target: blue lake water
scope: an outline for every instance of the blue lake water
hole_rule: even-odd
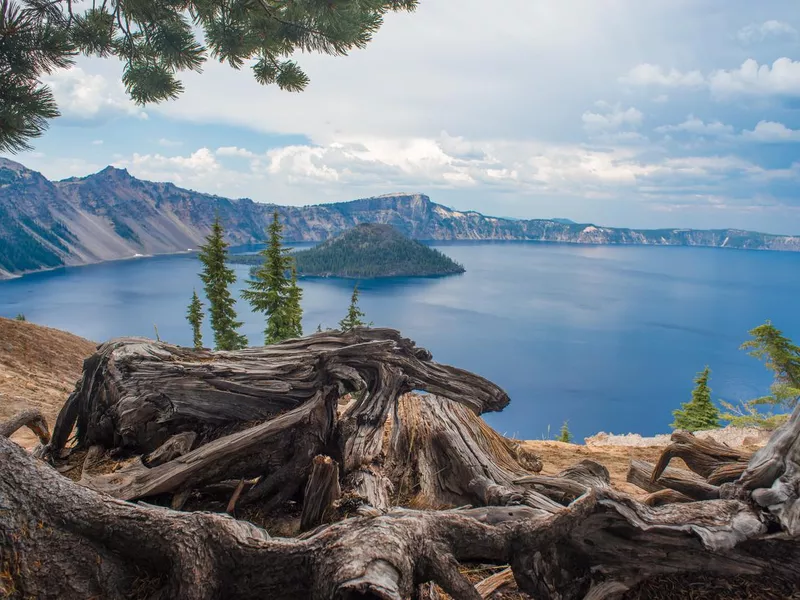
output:
[[[600,431],[649,435],[668,431],[672,410],[689,398],[694,374],[708,364],[712,369],[713,397],[737,401],[765,393],[771,379],[763,365],[738,349],[750,329],[769,319],[795,340],[800,339],[800,254],[691,248],[622,247],[501,242],[439,244],[435,246],[466,266],[466,274],[443,278],[362,281],[361,306],[376,326],[392,326],[432,351],[435,359],[479,373],[504,387],[513,401],[503,412],[486,415],[487,421],[503,433],[528,439],[555,434],[565,419],[578,439]],[[186,254],[116,262],[40,273],[0,283],[0,316],[12,317],[22,311],[30,321],[64,329],[96,341],[124,335],[154,336],[154,323],[162,339],[179,344],[190,344],[191,334],[184,317],[193,286],[201,290],[198,259]],[[346,312],[353,281],[328,279],[302,280],[305,331],[312,332],[319,323],[333,328]],[[251,344],[262,344],[263,320],[240,301],[239,310]],[[237,266],[240,289],[248,267]]]

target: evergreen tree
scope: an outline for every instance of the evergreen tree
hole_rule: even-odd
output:
[[[237,332],[242,323],[236,320],[235,301],[228,288],[237,280],[234,271],[226,265],[229,245],[224,241],[224,233],[219,215],[217,215],[212,227],[212,231],[206,239],[206,243],[201,248],[199,258],[203,265],[203,270],[200,275],[209,304],[210,323],[214,334],[215,347],[219,350],[234,350],[243,348],[247,346],[247,338]]]
[[[674,429],[680,429],[692,432],[700,430],[719,428],[719,412],[712,402],[711,397],[711,391],[708,385],[710,370],[707,365],[702,372],[698,373],[694,381],[696,386],[692,392],[692,397],[690,401],[682,404],[680,409],[673,411],[675,421],[670,425]]]
[[[770,394],[744,402],[737,406],[727,402],[720,402],[727,411],[721,417],[735,426],[753,426],[773,429],[788,419],[789,413],[800,402],[800,349],[768,320],[766,323],[749,331],[752,338],[741,345],[741,349],[748,350],[750,355],[763,361],[766,367],[774,373],[774,380],[770,388]],[[776,407],[778,412],[773,412]]]
[[[341,331],[348,331],[358,327],[363,327],[368,325],[362,320],[365,316],[364,312],[359,308],[358,304],[359,292],[357,283],[353,290],[347,316],[339,322],[339,327]]]
[[[51,119],[60,114],[51,89],[43,83],[43,76],[73,63],[75,55],[116,57],[122,66],[122,80],[131,98],[140,105],[176,98],[184,89],[176,74],[188,70],[200,72],[209,55],[238,70],[252,61],[252,74],[261,85],[275,85],[286,91],[302,91],[310,79],[292,58],[302,51],[344,56],[353,48],[364,48],[382,24],[384,15],[391,11],[414,10],[417,0],[363,0],[348,2],[259,0],[255,2],[214,2],[206,0],[142,0],[81,3],[68,0],[2,0],[0,8],[0,152],[29,149],[29,140],[42,134]]]
[[[568,422],[564,421],[561,428],[560,433],[556,441],[567,443],[571,443],[573,438],[571,433],[568,428]]]
[[[288,319],[290,331],[290,337],[300,337],[303,335],[302,326],[302,316],[303,314],[301,304],[302,294],[302,290],[297,284],[297,269],[292,260],[291,272],[291,276],[287,301],[287,305]]]
[[[250,303],[254,311],[264,313],[267,318],[265,332],[265,343],[269,345],[293,337],[302,336],[302,309],[300,305],[301,291],[297,284],[293,262],[282,242],[283,238],[279,214],[277,210],[273,213],[273,219],[268,229],[269,238],[266,247],[260,252],[264,261],[252,274],[252,279],[247,281],[248,288],[242,292],[242,297]],[[291,271],[291,278],[286,275]]]
[[[193,347],[196,349],[202,349],[202,334],[201,330],[203,318],[203,314],[202,310],[203,304],[200,300],[195,290],[193,290],[192,300],[189,305],[186,317],[188,322],[191,323],[193,335]]]

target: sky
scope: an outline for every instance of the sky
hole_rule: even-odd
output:
[[[86,175],[112,163],[135,176],[225,196],[296,205],[340,201],[394,192],[424,193],[445,206],[513,218],[565,218],[610,226],[736,228],[800,235],[800,3],[777,0],[524,0],[422,0],[415,14],[391,14],[368,48],[338,58],[308,54],[296,57],[312,80],[306,91],[298,94],[258,85],[247,68],[239,72],[209,59],[202,74],[182,74],[185,92],[178,100],[139,108],[126,97],[117,60],[79,59],[74,67],[47,76],[63,113],[31,151],[9,157],[54,179]]]

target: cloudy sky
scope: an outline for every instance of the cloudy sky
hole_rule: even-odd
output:
[[[80,60],[74,68],[48,77],[63,113],[32,151],[11,157],[53,178],[88,174],[110,164],[128,169],[133,175],[227,196],[290,204],[338,201],[391,192],[421,192],[446,205],[501,216],[526,217],[567,217],[579,221],[621,226],[737,227],[800,235],[800,4],[781,0],[543,0],[423,0],[417,13],[391,15],[369,48],[343,58],[299,56],[312,81],[301,95],[258,86],[249,75],[209,61],[203,73],[183,76],[186,91],[178,101],[141,108],[126,100],[117,61]]]

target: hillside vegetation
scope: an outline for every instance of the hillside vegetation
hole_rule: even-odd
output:
[[[370,223],[359,225],[313,248],[294,253],[298,273],[303,276],[313,276],[355,278],[371,278],[409,276],[431,276],[464,273],[464,267],[442,253],[419,242],[407,238],[390,225]],[[261,256],[234,256],[230,261],[249,264],[260,264]]]

